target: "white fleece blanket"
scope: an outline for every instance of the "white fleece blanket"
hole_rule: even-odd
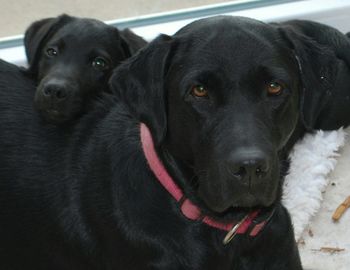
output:
[[[331,218],[334,211],[337,207],[350,193],[350,143],[345,135],[350,132],[350,127],[349,129],[328,132],[316,130],[314,134],[308,134],[296,144],[291,153],[291,166],[285,182],[284,189],[283,202],[291,214],[296,238],[298,242],[303,263],[305,269],[320,270],[350,270],[350,209],[338,223],[334,223]],[[339,249],[335,252],[334,248]]]

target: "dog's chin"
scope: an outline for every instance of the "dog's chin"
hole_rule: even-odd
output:
[[[81,99],[77,97],[75,98],[70,98],[69,100],[65,100],[61,102],[52,102],[45,100],[40,94],[36,94],[34,101],[34,105],[35,109],[39,112],[42,118],[49,123],[58,124],[64,123],[76,118],[80,114],[83,109]]]
[[[206,202],[206,201],[202,199],[205,203],[207,210],[207,214],[214,217],[226,219],[230,219],[241,218],[253,211],[258,210],[261,212],[269,212],[273,208],[276,203],[276,198],[268,198],[258,199],[250,194],[248,194],[244,196],[244,198],[239,201],[215,203]]]
[[[259,211],[259,215],[257,219],[258,220],[262,220],[272,212],[273,212],[277,204],[278,203],[274,203],[269,206],[257,205],[253,207],[246,207],[232,206],[220,212],[214,212],[214,211],[206,213],[206,215],[208,215],[215,219],[224,221],[228,222],[233,220],[237,221],[242,219],[248,215],[256,211]]]
[[[46,104],[35,104],[35,106],[37,110],[43,119],[47,122],[54,124],[59,124],[67,122],[74,118],[78,115],[78,110],[73,111],[68,108],[65,107],[67,106],[57,106],[53,105],[49,106],[46,106]]]
[[[276,196],[272,196],[268,197],[267,196],[257,197],[249,193],[246,193],[240,201],[234,201],[231,205],[231,207],[242,208],[240,207],[247,208],[259,208],[257,207],[263,208],[267,208],[271,206],[276,200]]]
[[[54,108],[37,108],[42,118],[47,122],[55,124],[60,124],[69,121],[70,118],[68,117],[66,113],[61,111],[61,110]]]
[[[57,123],[57,124],[65,122],[69,119],[65,114],[57,110],[53,109],[49,109],[41,112],[46,120],[52,123]]]

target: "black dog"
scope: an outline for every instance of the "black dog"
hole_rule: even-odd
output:
[[[129,57],[146,44],[144,40],[127,29],[121,31],[100,21],[73,17],[66,15],[62,15],[56,18],[43,19],[32,24],[26,31],[24,42],[29,65],[29,71],[34,74],[39,83],[35,97],[35,104],[37,108],[48,121],[57,123],[71,120],[84,111],[90,99],[107,87],[107,83],[113,68]]]
[[[112,94],[107,94],[68,131],[52,125],[44,126],[31,107],[33,82],[4,62],[0,68],[0,269],[24,269],[130,269],[275,270],[301,270],[301,266],[289,215],[280,202],[281,186],[286,168],[281,154],[290,143],[307,129],[323,125],[321,117],[326,112],[332,115],[332,101],[349,92],[349,71],[337,57],[330,44],[325,46],[299,32],[311,25],[306,21],[296,27],[289,25],[271,25],[240,17],[216,17],[195,22],[185,27],[172,37],[161,36],[117,69],[111,80]],[[141,122],[149,127],[155,144],[156,154],[166,169],[159,164],[155,165],[146,128]],[[337,123],[341,125],[349,124],[350,115],[342,115]],[[320,25],[314,28],[321,36],[328,27]],[[163,188],[157,178],[165,181],[171,194]],[[345,38],[339,33],[335,32],[332,40]],[[321,96],[331,90],[325,104]],[[235,222],[242,222],[234,236]],[[168,172],[173,179],[165,180]]]

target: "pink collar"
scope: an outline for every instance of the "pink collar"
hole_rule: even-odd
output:
[[[141,141],[143,150],[148,163],[153,173],[161,184],[172,196],[179,204],[181,211],[185,217],[191,220],[196,220],[201,221],[211,227],[228,232],[223,241],[224,244],[229,243],[236,234],[245,234],[252,225],[254,220],[259,215],[259,210],[252,211],[240,221],[236,222],[225,223],[219,222],[208,216],[203,215],[200,209],[190,201],[190,199],[186,198],[183,192],[173,180],[158,157],[154,145],[151,133],[147,126],[142,122],[140,126]],[[264,227],[272,216],[272,213],[268,218],[268,219],[257,224],[251,229],[249,235],[253,237],[257,235]]]

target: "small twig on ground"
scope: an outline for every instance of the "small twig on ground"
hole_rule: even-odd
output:
[[[328,253],[332,254],[345,251],[346,250],[342,248],[332,247],[322,247],[319,249],[312,249],[312,251],[314,251]]]
[[[305,245],[306,244],[304,239],[302,238],[298,240],[297,244],[300,245]]]
[[[346,210],[346,209],[350,207],[350,196],[348,197],[347,197],[345,201],[339,205],[337,209],[335,211],[332,217],[333,221],[338,221],[342,216]]]
[[[311,237],[315,236],[314,235],[312,230],[310,228],[308,231],[308,235]]]

